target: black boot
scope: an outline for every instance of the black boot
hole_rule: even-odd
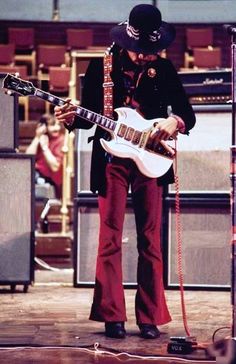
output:
[[[141,337],[147,339],[155,339],[159,337],[160,336],[160,332],[156,326],[151,324],[141,324],[137,325],[139,326]]]
[[[106,322],[105,325],[105,334],[107,337],[116,338],[125,338],[126,334],[126,332],[124,326],[124,322]]]

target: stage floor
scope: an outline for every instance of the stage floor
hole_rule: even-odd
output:
[[[11,293],[8,287],[0,287],[0,364],[27,363],[44,363],[48,364],[71,363],[81,364],[104,363],[152,363],[158,362],[162,364],[183,362],[194,363],[214,363],[216,358],[210,358],[202,348],[188,355],[171,355],[167,353],[167,346],[170,336],[186,336],[183,324],[179,291],[167,290],[166,295],[173,322],[159,327],[162,336],[155,340],[145,340],[139,337],[139,332],[135,323],[134,308],[135,289],[125,289],[128,320],[126,324],[127,338],[118,340],[107,338],[103,335],[103,323],[88,321],[93,292],[93,288],[74,288],[71,283],[47,282],[45,278],[43,283],[36,279],[36,283],[29,287],[28,293],[22,293],[22,286],[17,286],[15,293]],[[209,349],[212,343],[212,339],[215,332],[215,341],[231,336],[232,314],[230,292],[196,291],[185,291],[185,301],[188,327],[191,335],[196,337],[197,343]],[[109,352],[111,354],[103,354],[96,352],[94,346],[98,342],[98,350]],[[118,357],[113,355],[120,352],[130,353],[131,357],[125,354]]]

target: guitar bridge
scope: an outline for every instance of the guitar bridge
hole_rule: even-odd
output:
[[[175,149],[168,145],[163,141],[159,141],[159,143],[155,144],[149,140],[146,145],[145,148],[147,150],[154,153],[159,154],[165,157],[172,159],[175,157]]]

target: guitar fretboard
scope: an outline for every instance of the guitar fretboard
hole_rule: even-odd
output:
[[[104,116],[86,109],[80,106],[78,106],[76,110],[76,115],[94,124],[96,124],[107,130],[112,131],[114,131],[116,127],[116,121],[115,121]],[[56,106],[63,106],[66,102],[62,99],[47,92],[43,91],[39,89],[35,89],[35,96],[36,96]]]

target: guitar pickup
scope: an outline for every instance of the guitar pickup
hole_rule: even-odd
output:
[[[128,127],[125,134],[124,139],[128,141],[131,141],[133,136],[135,132],[135,129],[134,129],[130,127]]]
[[[119,131],[118,129],[117,135],[122,138],[123,138],[126,132],[127,128],[128,127],[124,124],[120,124]]]
[[[142,132],[136,130],[134,133],[132,140],[132,144],[137,145],[140,143],[141,135],[142,137]]]

